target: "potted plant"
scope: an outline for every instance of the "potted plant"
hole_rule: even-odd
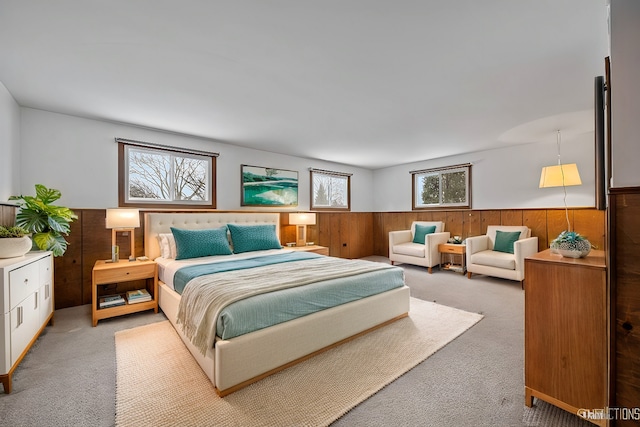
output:
[[[11,196],[9,200],[16,200],[20,207],[20,211],[16,216],[16,224],[31,233],[34,245],[41,250],[51,250],[54,256],[62,256],[67,249],[68,243],[64,237],[70,233],[70,223],[77,218],[73,211],[65,207],[53,205],[52,203],[61,197],[61,191],[54,189],[50,189],[40,184],[35,184],[36,196]]]
[[[578,233],[571,231],[566,231],[566,230],[560,233],[557,238],[553,240],[550,246],[552,250],[560,254],[565,257],[578,258],[585,257],[590,253],[592,246],[590,242],[583,236]]]
[[[0,258],[10,258],[23,256],[25,254],[32,248],[32,243],[27,230],[17,226],[9,227],[0,225]]]

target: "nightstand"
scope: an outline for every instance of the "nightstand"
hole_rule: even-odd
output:
[[[134,261],[122,260],[116,263],[110,261],[98,260],[93,267],[92,276],[92,325],[96,327],[99,320],[152,309],[158,313],[158,287],[157,264],[153,261]],[[100,298],[110,293],[101,288],[105,285],[140,280],[146,279],[145,289],[150,293],[152,299],[148,301],[131,303],[126,298],[126,292],[118,291],[115,295],[120,295],[124,300],[124,304],[100,308]]]
[[[329,254],[329,248],[327,247],[316,245],[308,245],[306,246],[300,246],[286,247],[286,249],[289,249],[298,251],[313,252],[322,255],[328,256]]]

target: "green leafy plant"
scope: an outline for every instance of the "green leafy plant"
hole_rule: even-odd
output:
[[[54,256],[62,256],[68,247],[68,243],[64,237],[70,233],[70,223],[78,217],[68,208],[50,204],[61,197],[61,191],[54,189],[50,189],[40,184],[35,184],[36,196],[11,196],[8,200],[16,200],[20,206],[20,211],[16,216],[16,225],[32,233],[32,241],[40,250],[51,250]]]
[[[569,231],[563,231],[557,238],[553,240],[550,246],[552,250],[556,250],[563,256],[567,256],[576,258],[588,255],[593,247],[589,241],[583,236],[578,233]]]
[[[574,243],[580,241],[587,241],[586,237],[583,236],[576,232],[564,230],[551,242],[556,244],[563,243]]]
[[[10,227],[0,226],[0,238],[19,238],[29,234],[29,232],[21,227],[17,226]]]

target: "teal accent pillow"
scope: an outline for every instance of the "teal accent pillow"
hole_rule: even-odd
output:
[[[282,247],[278,238],[275,225],[271,224],[247,226],[247,225],[227,224],[231,235],[231,239],[233,246],[233,252],[237,253],[273,249],[281,249]]]
[[[496,229],[496,235],[494,247],[494,251],[514,254],[514,242],[518,240],[520,236],[521,232],[517,231],[513,232],[504,232]]]
[[[415,226],[414,234],[413,243],[425,244],[425,237],[427,234],[431,234],[435,233],[436,226],[429,226],[417,224]]]
[[[176,245],[176,260],[218,255],[232,255],[227,236],[227,226],[222,227],[213,229],[202,229],[198,230],[180,229],[171,227],[171,231],[174,237]]]

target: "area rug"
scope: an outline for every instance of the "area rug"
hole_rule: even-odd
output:
[[[412,298],[409,316],[316,356],[306,361],[275,374],[223,398],[218,397],[213,386],[192,357],[168,321],[159,322],[116,333],[117,384],[116,393],[116,427],[141,426],[321,426],[329,424],[436,352],[482,319],[482,315]]]

